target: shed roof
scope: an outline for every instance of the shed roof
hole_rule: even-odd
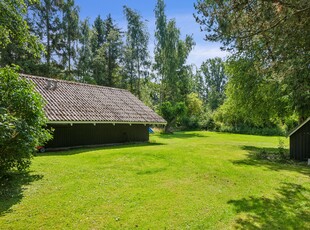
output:
[[[35,88],[43,97],[47,103],[44,108],[46,115],[49,120],[49,123],[63,123],[67,122],[74,123],[130,123],[153,124],[166,124],[165,120],[144,104],[137,98],[127,90],[101,86],[87,84],[41,77],[22,74],[20,75],[31,81],[35,84]]]
[[[300,129],[302,127],[307,123],[310,121],[310,117],[307,119],[301,124],[297,127],[291,132],[290,132],[289,136],[290,136]]]

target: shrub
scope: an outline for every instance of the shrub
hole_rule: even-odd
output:
[[[286,131],[277,126],[273,127],[255,127],[244,124],[240,124],[233,126],[222,124],[221,124],[218,131],[223,132],[233,133],[246,134],[255,135],[274,136],[284,136]]]
[[[199,117],[193,116],[187,117],[189,116],[184,116],[186,117],[183,117],[182,121],[183,129],[188,130],[195,130],[199,128],[200,128],[199,119]]]
[[[202,115],[200,120],[199,123],[199,127],[202,129],[212,131],[218,131],[219,127],[217,123],[215,122],[213,113],[212,113],[209,111],[206,112]]]
[[[51,138],[51,135],[49,131],[43,128],[46,124],[47,119],[46,118],[43,109],[43,100],[41,96],[34,91],[34,85],[24,79],[21,79],[18,74],[11,68],[7,67],[5,68],[0,68],[0,176],[12,169],[23,170],[29,167],[31,158],[36,149],[35,147],[42,144]]]

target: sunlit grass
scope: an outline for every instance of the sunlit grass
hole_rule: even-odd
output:
[[[180,132],[173,135],[152,135],[149,144],[108,147],[93,149],[82,149],[65,152],[48,153],[35,157],[29,174],[13,176],[16,180],[2,184],[0,198],[0,229],[156,229],[232,229],[236,228],[251,229],[309,229],[310,210],[310,168],[303,164],[285,164],[255,159],[248,149],[277,148],[279,141],[279,137],[268,137],[206,132]]]

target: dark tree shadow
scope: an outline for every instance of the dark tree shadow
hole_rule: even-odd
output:
[[[299,173],[301,173],[305,175],[310,176],[310,169],[306,164],[306,162],[299,162],[285,158],[277,157],[276,156],[278,153],[278,148],[260,148],[253,146],[243,146],[242,149],[247,151],[247,158],[242,160],[236,160],[232,161],[233,164],[238,165],[248,165],[260,167],[266,167],[271,170],[279,171],[283,170],[290,171],[295,171]],[[287,149],[284,151],[288,151]]]
[[[285,148],[269,148],[265,147],[261,148],[254,146],[243,146],[242,149],[248,151],[249,156],[254,159],[262,160],[266,160],[274,162],[289,163],[296,163],[292,160],[290,160],[289,155],[289,149]]]
[[[245,215],[244,217],[237,219],[235,225],[236,229],[284,229],[310,229],[310,190],[301,185],[290,183],[284,183],[278,190],[278,194],[274,198],[258,197],[251,196],[251,197],[238,200],[230,200],[228,203],[234,206],[236,211]]]
[[[43,176],[41,175],[34,175],[28,172],[24,172],[26,173],[12,173],[5,175],[0,178],[0,216],[5,215],[5,213],[10,212],[12,206],[18,203],[22,200],[23,196],[23,191],[25,190],[24,186],[28,185],[35,181],[37,181],[43,178]]]
[[[143,143],[128,143],[110,144],[106,144],[98,146],[83,146],[71,147],[59,149],[51,149],[44,153],[38,153],[37,152],[36,157],[45,156],[58,156],[73,155],[77,154],[84,153],[87,151],[94,151],[103,150],[120,149],[136,147],[140,147],[155,146],[166,145],[163,143],[149,142],[145,142]]]

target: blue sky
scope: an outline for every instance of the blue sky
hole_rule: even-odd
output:
[[[203,61],[209,58],[220,57],[222,58],[226,56],[226,53],[220,50],[220,44],[216,43],[206,42],[204,39],[204,33],[200,31],[199,25],[195,21],[193,14],[195,11],[194,6],[195,0],[165,0],[166,8],[166,14],[168,19],[175,18],[178,28],[180,29],[182,38],[184,38],[186,34],[193,35],[196,45],[194,49],[189,56],[188,60],[188,64],[194,64],[199,67]],[[149,47],[151,56],[153,56],[154,44],[154,39],[155,21],[154,10],[157,0],[144,0],[146,1],[138,0],[76,0],[76,4],[80,7],[80,15],[82,20],[89,17],[91,22],[100,14],[103,19],[109,14],[111,14],[113,18],[120,28],[126,29],[126,20],[123,11],[123,6],[125,5],[133,9],[138,11],[147,22],[148,29],[151,37]]]

